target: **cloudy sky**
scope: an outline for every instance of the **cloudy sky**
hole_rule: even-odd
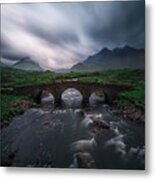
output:
[[[45,69],[50,69],[69,68],[75,64],[84,60],[90,55],[97,53],[100,50],[105,47],[112,49],[119,46],[120,47],[127,45],[133,46],[137,48],[144,48],[144,1],[126,1],[124,2],[100,2],[54,3],[21,4],[3,4],[1,8],[1,60],[7,62],[14,62],[19,59],[27,56],[36,61]]]

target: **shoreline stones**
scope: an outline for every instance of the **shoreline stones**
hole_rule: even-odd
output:
[[[94,167],[94,163],[95,163],[90,153],[84,152],[77,152],[79,153],[75,153],[73,156],[73,162],[70,166],[70,168],[92,168]]]
[[[145,121],[145,114],[144,110],[141,109],[137,107],[132,103],[127,101],[128,102],[126,102],[122,104],[117,104],[117,101],[116,104],[116,108],[118,109],[118,113],[122,114],[124,118],[129,118],[129,119],[137,122],[144,123]]]

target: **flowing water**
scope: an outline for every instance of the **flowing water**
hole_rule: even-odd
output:
[[[144,169],[145,154],[144,139],[145,139],[144,124],[139,124],[124,118],[117,114],[117,111],[113,109],[108,105],[104,103],[105,99],[104,95],[97,96],[94,92],[90,98],[90,106],[82,109],[81,110],[82,96],[79,91],[72,88],[66,90],[62,95],[62,103],[63,107],[55,109],[53,108],[54,104],[54,98],[50,93],[47,97],[42,97],[40,108],[34,108],[30,109],[20,116],[14,118],[10,125],[1,131],[2,138],[1,145],[2,165],[9,166],[45,167],[76,168],[121,169]]]

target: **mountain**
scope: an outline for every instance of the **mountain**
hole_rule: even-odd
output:
[[[70,72],[70,69],[67,69],[63,68],[61,69],[53,70],[53,72],[58,73],[65,73]]]
[[[145,54],[144,49],[136,49],[132,47],[126,46],[122,47],[124,48],[116,48],[112,50],[110,50],[107,48],[102,49],[101,51],[96,54],[93,55],[88,57],[87,59],[82,62],[75,65],[71,68],[71,70],[76,71],[87,70],[91,70],[110,69],[119,69],[130,68],[135,69],[140,68],[144,68],[145,64]]]
[[[12,66],[15,68],[24,70],[37,71],[42,71],[43,70],[39,65],[39,64],[35,62],[28,57],[25,57],[21,59],[20,60]]]
[[[7,65],[6,65],[2,62],[0,60],[0,67],[7,67]]]

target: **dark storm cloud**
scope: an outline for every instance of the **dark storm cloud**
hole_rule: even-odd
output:
[[[1,55],[4,59],[15,60],[15,61],[20,59],[22,57],[27,55],[23,52],[23,54],[21,51],[17,51],[19,50],[15,48],[9,43],[9,39],[2,33],[1,34],[1,47],[0,45],[1,49]]]
[[[8,44],[5,43],[5,41],[1,43],[1,56],[6,59],[15,61],[20,59],[22,57],[26,56],[26,53],[22,53],[21,51],[18,51],[18,49],[13,49],[13,47],[12,47]]]
[[[42,27],[32,24],[34,25],[29,26],[28,29],[34,36],[37,36],[43,40],[44,40],[48,43],[51,44],[49,43],[55,44],[61,46],[63,46],[63,44],[74,44],[79,43],[78,36],[72,32],[67,31],[63,30],[63,32],[61,28],[61,30],[53,31],[51,31],[47,28]]]
[[[140,47],[144,47],[144,2],[140,1],[134,1],[128,2],[107,2],[63,3],[51,3],[29,4],[8,4],[2,5],[1,50],[3,58],[16,60],[25,56],[29,56],[36,61],[38,61],[41,66],[45,68],[67,68],[78,62],[83,60],[90,55],[105,47],[112,48],[119,46],[129,45],[140,48]]]
[[[105,25],[105,23],[96,24],[96,26],[95,27],[93,23],[92,26],[87,29],[87,32],[91,38],[95,41],[99,42],[104,46],[114,47],[127,44],[137,47],[144,47],[144,15],[145,17],[144,8],[144,3],[140,2],[129,2],[125,1],[127,2],[113,2],[111,8],[111,14],[104,14],[102,11],[102,18],[104,15],[108,22]],[[98,17],[95,17],[93,21],[96,22]],[[104,6],[104,4],[101,4],[101,6]],[[103,21],[104,22],[104,18]]]

